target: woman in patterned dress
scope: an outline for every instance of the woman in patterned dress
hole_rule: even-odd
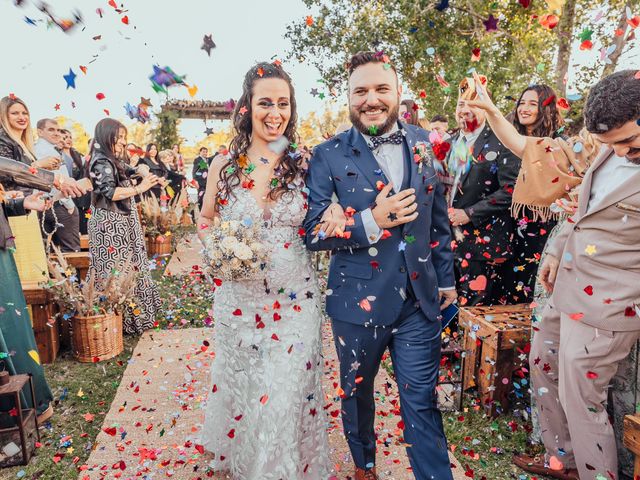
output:
[[[96,126],[89,167],[90,175],[93,185],[92,204],[91,208],[92,214],[88,226],[91,263],[89,273],[94,273],[98,290],[103,281],[113,274],[113,270],[121,267],[129,261],[139,274],[134,301],[124,312],[124,332],[128,334],[139,334],[146,330],[154,327],[156,313],[160,306],[160,298],[150,274],[144,238],[136,209],[134,197],[147,191],[158,184],[158,178],[142,167],[133,168],[124,163],[127,129],[118,121],[107,118],[100,121]],[[133,184],[129,177],[134,174],[140,174],[144,176],[137,186]]]

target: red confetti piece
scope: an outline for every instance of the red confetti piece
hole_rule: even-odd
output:
[[[577,313],[573,313],[568,316],[573,320],[579,321],[580,320],[584,317],[584,313],[579,312]]]
[[[242,311],[240,309],[236,309],[233,313],[234,316],[242,316]]]
[[[260,403],[265,406],[269,399],[269,396],[265,394],[260,399]]]
[[[117,432],[117,429],[114,427],[110,427],[103,429],[104,432],[111,436],[115,436]]]
[[[231,429],[227,434],[228,437],[232,439],[235,437],[235,429]]]
[[[597,373],[592,371],[588,371],[586,374],[587,378],[593,380],[598,378],[598,374]]]
[[[127,25],[129,24],[129,20],[128,16],[125,15],[121,20],[123,24]]]
[[[636,315],[636,311],[635,311],[634,307],[628,306],[625,309],[625,314],[624,312],[625,317],[632,317]]]
[[[105,95],[102,93],[97,93],[96,95],[96,99],[98,100],[102,100],[105,99]]]
[[[362,299],[359,303],[360,308],[367,312],[370,312],[371,310],[371,305],[368,299],[364,298],[366,299]]]
[[[593,294],[593,287],[594,286],[590,285],[586,287],[585,286],[584,290],[587,295],[592,296]]]

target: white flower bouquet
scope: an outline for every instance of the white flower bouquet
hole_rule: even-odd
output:
[[[264,277],[264,271],[267,259],[267,250],[259,238],[259,231],[256,225],[250,222],[244,222],[232,220],[214,224],[204,241],[204,256],[207,263],[205,274],[216,279],[225,281],[232,280],[256,280]]]

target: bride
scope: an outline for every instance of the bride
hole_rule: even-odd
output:
[[[304,188],[305,158],[295,151],[297,114],[293,87],[289,75],[277,64],[259,63],[248,71],[243,82],[243,91],[232,117],[235,133],[228,157],[216,156],[209,170],[202,212],[198,222],[198,234],[203,243],[211,230],[222,221],[234,220],[260,226],[261,243],[268,247],[268,259],[262,280],[242,279],[224,282],[216,287],[213,310],[215,319],[214,338],[215,357],[211,373],[212,382],[207,403],[202,443],[214,456],[211,466],[214,470],[227,471],[237,480],[290,480],[299,479],[326,480],[330,474],[322,389],[321,328],[320,294],[312,264],[304,245],[301,227],[307,209]],[[338,204],[325,212],[324,235],[330,236],[344,228],[345,218]]]

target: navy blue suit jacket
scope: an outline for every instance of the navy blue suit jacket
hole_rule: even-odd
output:
[[[310,160],[307,181],[309,209],[304,223],[307,247],[311,250],[333,250],[330,267],[326,307],[328,315],[336,320],[362,325],[389,325],[396,321],[406,297],[407,286],[409,282],[422,310],[429,320],[439,320],[440,312],[438,287],[455,287],[449,222],[443,188],[438,181],[433,165],[424,165],[420,174],[417,164],[411,160],[410,185],[416,192],[419,216],[415,221],[388,230],[389,236],[371,245],[364,229],[360,212],[373,206],[377,195],[376,182],[388,182],[360,132],[353,128],[316,147]],[[351,237],[319,239],[313,233],[325,210],[331,203],[334,193],[343,208],[352,207],[356,212],[353,216],[354,224],[346,229]],[[413,147],[420,142],[428,143],[428,132],[420,128],[400,123],[405,132],[405,155],[413,156]]]

